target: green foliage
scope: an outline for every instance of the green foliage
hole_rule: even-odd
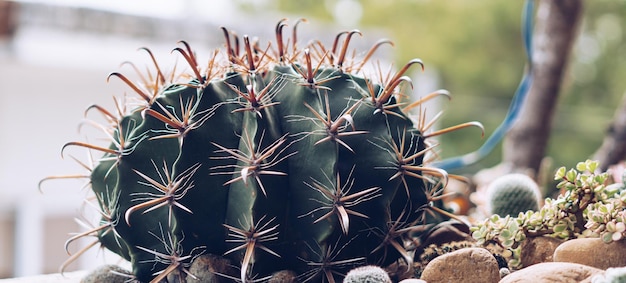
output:
[[[364,29],[370,28],[376,30],[383,29],[396,44],[391,59],[400,64],[412,58],[416,52],[423,58],[428,58],[427,69],[440,75],[441,84],[453,95],[454,104],[444,106],[447,112],[454,111],[441,119],[444,124],[456,124],[466,121],[467,117],[481,117],[476,119],[484,123],[488,133],[492,132],[504,118],[511,98],[523,74],[524,54],[520,31],[520,13],[524,2],[508,2],[492,1],[480,2],[459,0],[445,1],[382,1],[360,0],[363,10],[360,26]],[[275,3],[278,9],[298,14],[302,16],[323,19],[332,19],[332,9],[337,1],[324,1],[324,6],[318,1],[289,1],[282,0]],[[442,156],[457,156],[477,149],[485,140],[469,138],[467,131],[459,131],[441,138]],[[492,164],[499,159],[499,151],[495,151],[483,164]],[[301,9],[297,5],[311,5],[317,7],[311,10]],[[490,109],[490,111],[476,111],[476,109]]]
[[[397,44],[392,59],[401,63],[417,53],[428,60],[427,68],[440,72],[442,83],[453,94],[455,103],[446,107],[447,115],[441,120],[448,125],[458,123],[470,117],[483,122],[489,135],[503,119],[521,75],[524,62],[520,33],[519,18],[522,2],[498,1],[470,1],[460,0],[438,1],[389,1],[355,0],[362,4],[363,14],[360,24],[363,28],[383,29],[390,32],[390,36]],[[621,100],[626,88],[626,59],[623,55],[626,45],[626,1],[600,0],[586,3],[580,32],[563,85],[563,90],[556,113],[547,155],[553,158],[555,164],[573,166],[585,156],[591,156],[600,145],[615,108]],[[308,0],[280,0],[272,2],[273,7],[303,16],[324,19],[332,19],[331,8],[340,0],[327,0],[323,2]],[[467,139],[467,133],[460,131],[441,138],[443,156],[456,156],[475,150],[483,143],[479,140]],[[496,150],[484,162],[463,171],[473,172],[500,162],[500,152]],[[308,5],[313,9],[301,9],[297,5]]]
[[[521,212],[525,212],[529,210],[535,211],[539,209],[539,202],[541,198],[541,194],[537,185],[531,178],[523,174],[508,174],[494,180],[489,186],[487,193],[492,214],[497,214],[501,216],[511,215],[515,216]]]
[[[559,168],[555,175],[555,180],[559,181],[557,187],[562,192],[556,199],[546,198],[544,206],[538,211],[528,211],[524,213],[519,213],[517,217],[507,216],[503,218],[497,215],[490,217],[472,228],[472,235],[477,241],[479,245],[495,245],[510,252],[507,255],[511,267],[519,267],[520,262],[521,244],[527,237],[549,236],[564,239],[569,239],[583,237],[600,237],[606,242],[619,241],[626,236],[625,218],[626,204],[626,191],[622,190],[623,184],[611,185],[606,185],[609,175],[605,173],[595,173],[599,163],[588,160],[577,164],[575,168],[568,170],[564,167]]]
[[[177,49],[192,70],[183,74],[163,72],[155,62],[156,71],[144,76],[139,86],[120,73],[110,74],[126,82],[139,97],[139,107],[136,101],[118,107],[116,115],[98,106],[90,107],[104,115],[110,125],[103,128],[111,140],[107,147],[72,141],[63,147],[77,146],[105,152],[91,171],[90,180],[102,217],[98,227],[78,236],[96,236],[101,244],[131,262],[137,280],[157,282],[169,276],[191,276],[188,268],[193,260],[204,255],[224,255],[240,268],[239,275],[225,275],[244,281],[269,278],[273,272],[293,269],[303,281],[334,281],[352,267],[368,264],[386,265],[401,260],[412,263],[412,256],[405,244],[412,231],[424,222],[428,211],[446,212],[435,206],[448,177],[445,171],[424,165],[424,156],[431,148],[427,139],[439,133],[424,133],[427,121],[411,121],[404,111],[417,105],[397,104],[401,84],[409,81],[403,74],[413,65],[422,65],[420,60],[411,60],[397,74],[376,70],[370,76],[361,68],[371,57],[351,58],[348,48],[353,32],[336,37],[331,49],[317,42],[297,47],[297,42],[282,40],[285,21],[276,26],[276,43],[251,42],[245,35],[242,41],[224,28],[227,49],[214,52],[207,65],[197,62],[195,53],[185,41]]]

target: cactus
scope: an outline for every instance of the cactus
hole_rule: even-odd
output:
[[[151,57],[155,69],[137,85],[120,73],[112,73],[108,78],[120,78],[139,96],[139,106],[130,110],[119,99],[116,113],[94,104],[90,109],[103,115],[111,127],[103,127],[111,142],[105,147],[83,142],[68,142],[61,153],[73,146],[104,153],[94,167],[84,164],[90,171],[89,180],[102,217],[98,226],[69,239],[66,245],[83,236],[95,236],[101,245],[131,262],[136,280],[157,282],[170,276],[188,276],[190,263],[203,254],[224,255],[240,268],[237,280],[244,282],[268,278],[276,271],[293,270],[302,281],[334,281],[353,267],[369,264],[387,265],[398,260],[413,261],[403,241],[430,216],[429,211],[440,212],[446,218],[451,216],[436,205],[449,176],[444,170],[427,166],[425,156],[432,148],[427,138],[480,123],[472,122],[437,131],[429,131],[431,123],[411,120],[406,113],[427,99],[446,93],[440,90],[410,105],[403,101],[400,85],[410,85],[410,79],[403,74],[413,65],[423,65],[419,59],[412,60],[396,73],[385,74],[379,67],[370,75],[362,75],[375,50],[390,41],[380,40],[362,57],[349,55],[349,43],[358,30],[338,34],[331,49],[316,41],[302,48],[297,47],[296,22],[290,42],[283,39],[284,20],[276,25],[276,43],[264,45],[243,35],[243,41],[225,28],[226,49],[214,52],[207,65],[200,64],[189,44],[183,41],[174,49],[190,66],[187,74],[168,74],[161,70],[149,49],[143,48]]]
[[[618,268],[608,268],[604,273],[600,273],[595,275],[591,277],[591,282],[594,283],[622,283],[626,282],[626,267],[620,267]]]
[[[133,276],[129,272],[117,266],[113,265],[104,265],[86,275],[85,277],[81,279],[81,283],[96,283],[100,282],[121,283],[127,282]]]
[[[516,216],[521,212],[525,212],[529,210],[535,211],[539,210],[541,198],[542,197],[537,184],[531,178],[526,175],[518,173],[512,173],[500,177],[494,180],[488,187],[487,192],[490,208],[492,214],[497,214],[503,217],[507,215]]]
[[[343,283],[390,283],[391,279],[385,270],[377,266],[367,265],[369,266],[364,266],[358,267],[349,271],[343,281]]]

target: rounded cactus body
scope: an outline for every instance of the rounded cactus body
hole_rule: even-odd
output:
[[[391,283],[391,279],[385,270],[377,266],[367,265],[369,266],[364,266],[358,267],[348,272],[346,276],[343,281],[343,283]]]
[[[521,212],[525,212],[529,210],[537,211],[540,207],[541,193],[535,181],[527,175],[519,173],[512,173],[500,177],[496,179],[488,186],[487,193],[492,214],[497,214],[503,217],[507,215],[516,216]]]
[[[598,274],[591,277],[591,282],[594,283],[621,283],[626,282],[626,267],[620,267],[616,268],[609,268],[603,273]]]
[[[208,65],[199,63],[187,42],[175,49],[189,64],[188,80],[174,81],[159,69],[139,86],[117,72],[110,75],[126,82],[139,96],[142,105],[127,112],[118,109],[117,115],[94,105],[112,125],[107,131],[112,142],[107,148],[79,142],[65,144],[105,152],[91,171],[90,182],[102,213],[101,225],[92,231],[103,245],[132,263],[134,275],[141,281],[158,281],[172,274],[186,274],[193,259],[204,254],[224,255],[240,268],[238,279],[244,282],[283,270],[293,270],[302,281],[336,280],[331,277],[365,264],[385,265],[398,260],[413,261],[403,242],[414,226],[423,224],[424,215],[437,198],[432,194],[446,184],[447,172],[423,164],[428,149],[425,121],[414,123],[401,107],[413,108],[418,105],[401,102],[400,84],[411,81],[403,75],[411,65],[422,65],[415,59],[394,74],[385,74],[379,70],[368,76],[362,68],[376,48],[388,41],[380,41],[362,58],[352,58],[347,51],[351,39],[358,31],[340,33],[330,49],[316,42],[301,49],[283,42],[282,31],[286,23],[282,21],[276,26],[276,49],[266,49],[244,36],[241,51],[239,41],[224,28],[227,48],[215,52]]]

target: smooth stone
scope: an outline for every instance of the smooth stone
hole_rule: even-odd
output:
[[[544,236],[542,237],[532,237],[528,238],[523,242],[520,256],[522,267],[527,267],[534,264],[545,262],[552,262],[554,253],[557,247],[565,241],[552,237]]]
[[[541,282],[562,283],[569,283],[590,282],[589,279],[596,274],[604,272],[603,270],[581,264],[564,262],[547,262],[543,263],[538,263],[514,272],[502,279],[499,283],[537,283]]]
[[[626,266],[626,244],[622,241],[609,243],[605,243],[599,238],[580,238],[567,241],[558,246],[554,253],[553,261],[558,262],[566,262],[577,263],[601,269],[606,269],[612,267],[621,267]]]
[[[481,248],[465,248],[442,255],[432,260],[424,269],[420,279],[424,280],[429,283],[447,282],[484,283],[498,282],[500,279],[498,264],[496,260],[488,250]]]

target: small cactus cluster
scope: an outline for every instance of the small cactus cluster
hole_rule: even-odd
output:
[[[491,214],[497,214],[501,216],[511,215],[516,216],[521,212],[525,212],[529,210],[538,211],[542,197],[539,188],[535,181],[526,175],[519,173],[512,173],[500,177],[494,180],[488,187],[487,192]]]
[[[546,198],[542,207],[536,211],[531,210],[513,215],[502,216],[495,214],[472,227],[472,235],[477,241],[477,245],[489,247],[494,246],[503,250],[503,254],[508,260],[511,268],[520,268],[521,243],[529,237],[549,236],[561,239],[569,239],[585,237],[601,238],[607,243],[623,240],[626,235],[626,190],[623,190],[623,184],[609,184],[609,174],[605,172],[596,172],[599,167],[598,161],[588,160],[577,164],[575,168],[568,170],[564,167],[559,168],[555,174],[555,180],[559,182],[556,186],[562,192],[556,199]]]
[[[349,271],[343,281],[343,283],[391,283],[391,279],[385,270],[377,266],[367,265],[369,266],[364,266],[358,267]]]
[[[618,268],[609,268],[603,273],[598,274],[591,277],[591,283],[622,283],[626,282],[626,267],[620,267]]]
[[[193,260],[206,255],[224,256],[238,268],[237,274],[218,274],[238,281],[249,282],[270,278],[275,271],[290,270],[303,282],[336,281],[353,267],[371,264],[383,266],[401,260],[412,263],[413,257],[405,241],[437,212],[441,220],[452,216],[437,205],[449,176],[444,170],[427,166],[428,154],[433,148],[427,138],[453,130],[481,124],[472,122],[437,131],[419,116],[416,122],[407,115],[409,109],[420,109],[421,102],[447,92],[438,91],[413,103],[406,102],[400,87],[412,85],[405,73],[413,65],[423,65],[419,59],[412,60],[396,73],[386,73],[378,66],[370,75],[364,70],[375,50],[390,41],[380,40],[364,56],[349,52],[349,42],[360,31],[340,32],[329,49],[317,40],[298,48],[295,24],[291,40],[283,40],[284,20],[276,25],[276,41],[272,43],[251,40],[249,36],[238,37],[223,27],[227,48],[215,51],[207,64],[199,63],[195,53],[184,40],[175,50],[189,65],[189,72],[179,74],[162,71],[147,48],[155,67],[136,84],[117,71],[108,77],[122,79],[139,97],[124,104],[119,98],[116,112],[97,105],[88,108],[103,115],[109,125],[102,127],[111,142],[108,146],[69,141],[63,148],[79,147],[104,153],[94,165],[84,163],[101,217],[96,227],[69,239],[68,245],[81,237],[93,235],[98,243],[129,261],[136,280],[157,282],[175,276],[196,278],[189,269]]]

